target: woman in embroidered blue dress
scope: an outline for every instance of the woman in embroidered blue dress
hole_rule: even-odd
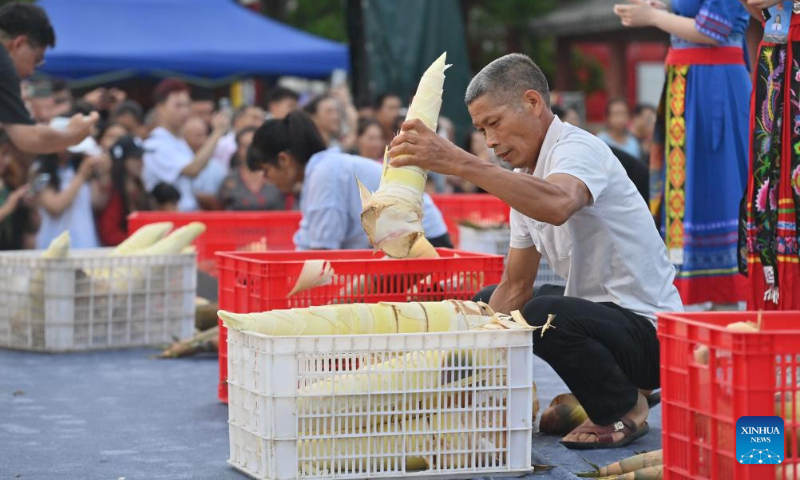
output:
[[[748,23],[748,14],[738,0],[672,0],[672,14],[658,1],[631,0],[630,4],[615,6],[614,11],[628,27],[653,26],[671,34],[671,46],[667,59],[667,81],[661,103],[655,137],[663,141],[663,148],[654,148],[651,157],[651,211],[656,215],[660,211],[663,216],[661,223],[670,257],[677,270],[675,283],[686,305],[706,302],[731,303],[746,300],[745,278],[737,272],[737,228],[739,207],[746,185],[749,111],[751,84],[743,50],[744,33]]]

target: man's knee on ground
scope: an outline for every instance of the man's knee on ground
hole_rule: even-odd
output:
[[[497,287],[497,285],[491,285],[483,288],[473,297],[472,301],[477,302],[481,302],[488,303],[493,293]]]

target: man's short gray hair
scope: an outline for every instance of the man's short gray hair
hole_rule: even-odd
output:
[[[488,93],[492,94],[499,100],[505,103],[510,103],[522,92],[529,90],[537,91],[543,98],[546,106],[550,108],[549,86],[543,73],[533,60],[524,54],[512,53],[496,59],[483,68],[471,81],[467,88],[465,96],[465,103],[469,105],[478,98]]]

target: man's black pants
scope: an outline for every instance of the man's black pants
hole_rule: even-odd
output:
[[[607,425],[617,421],[636,405],[639,389],[652,390],[659,387],[659,343],[654,326],[650,320],[612,303],[597,303],[573,297],[563,297],[563,287],[543,285],[524,307],[522,314],[529,324],[536,327],[544,325],[550,313],[555,315],[550,328],[540,337],[540,329],[533,335],[534,353],[548,363],[557,373],[580,402],[593,422],[600,425]],[[488,302],[497,285],[495,285],[484,288],[476,296],[474,300]]]

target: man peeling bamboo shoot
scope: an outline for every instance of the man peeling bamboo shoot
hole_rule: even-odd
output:
[[[590,418],[563,438],[563,446],[575,449],[623,447],[647,433],[648,402],[643,393],[659,388],[659,349],[655,326],[656,312],[682,311],[681,298],[674,284],[675,269],[645,203],[613,153],[596,136],[560,120],[552,113],[549,87],[542,71],[529,57],[514,52],[489,63],[471,81],[463,97],[474,125],[499,158],[514,167],[512,172],[459,149],[417,118],[407,120],[391,143],[389,167],[413,167],[459,177],[498,197],[511,207],[511,231],[507,266],[499,286],[484,289],[479,297],[501,313],[520,309],[531,326],[542,327],[552,318],[551,327],[534,336],[535,353],[549,363],[571,389]],[[565,291],[533,297],[533,286],[542,257],[566,283]]]

